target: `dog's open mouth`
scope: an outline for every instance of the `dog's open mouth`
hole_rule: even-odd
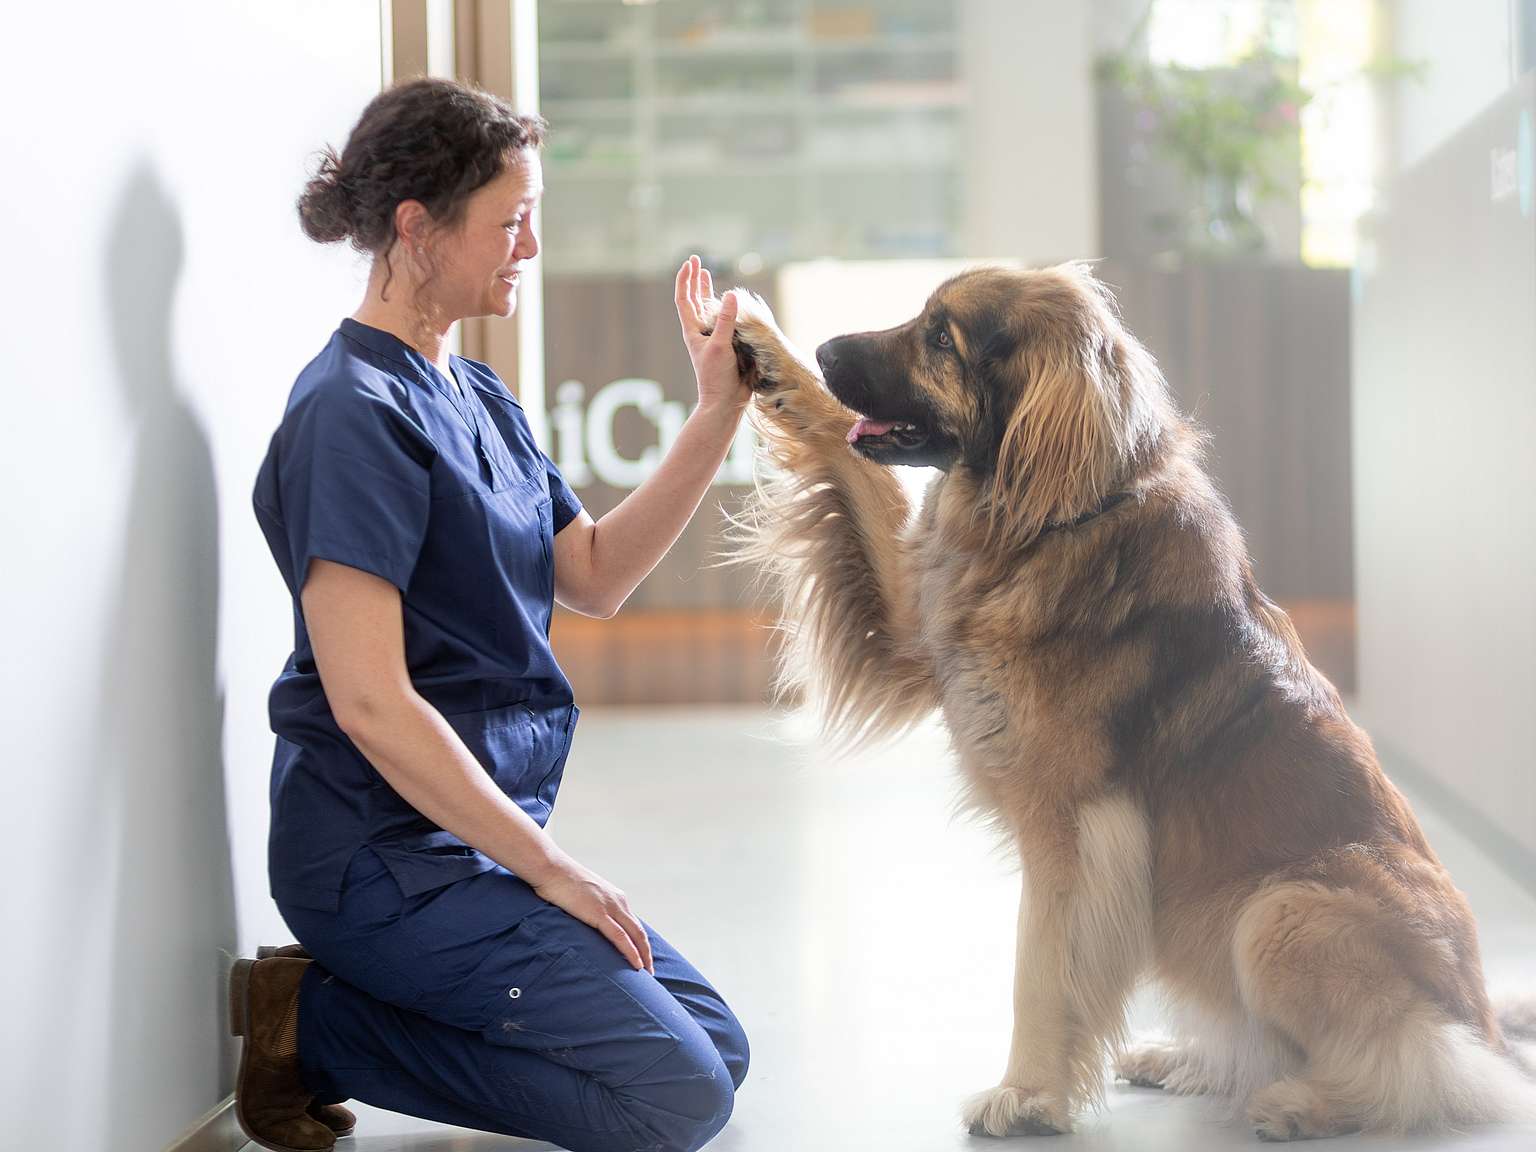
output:
[[[909,450],[921,447],[929,438],[928,432],[912,422],[889,420],[878,420],[861,416],[850,429],[847,435],[847,442],[853,447],[864,450],[886,447]]]

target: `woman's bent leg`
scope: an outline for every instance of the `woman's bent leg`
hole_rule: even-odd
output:
[[[639,1149],[690,1152],[711,1139],[728,1119],[747,1055],[740,1027],[704,979],[668,947],[657,947],[657,977],[632,969],[600,934],[548,903],[527,900],[526,884],[501,869],[407,898],[371,852],[358,853],[337,914],[283,908],[291,928],[317,959],[300,997],[300,1053],[308,1088],[320,1096],[350,1096],[386,1108],[459,1125],[554,1141],[579,1152]],[[673,980],[687,1006],[665,986],[663,975]]]
[[[672,1149],[686,1145],[666,1140],[629,1110],[631,1102],[608,1089],[596,1078],[522,1050],[489,1045],[479,1035],[379,1001],[313,965],[300,995],[300,1050],[303,1081],[313,1092],[360,1100],[393,1111],[456,1126],[554,1142],[574,1152],[606,1152]]]

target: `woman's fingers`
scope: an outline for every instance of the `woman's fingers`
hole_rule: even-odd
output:
[[[690,257],[679,270],[675,284],[675,301],[682,327],[686,336],[696,336],[702,332],[703,320],[695,299],[694,270],[694,257]]]
[[[727,291],[723,299],[716,319],[715,326],[711,339],[719,341],[727,346],[731,344],[739,306],[737,291]]]
[[[711,300],[713,296],[712,278],[708,269],[701,267],[700,271],[702,295],[705,301]]]
[[[644,966],[638,949],[623,925],[609,915],[600,926],[602,933],[616,948],[632,967],[640,968]]]
[[[626,906],[616,916],[638,950],[644,968],[654,974],[654,965],[650,942],[645,928]]]

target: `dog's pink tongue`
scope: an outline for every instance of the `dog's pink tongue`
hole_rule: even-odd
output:
[[[895,427],[896,421],[877,421],[861,417],[850,430],[847,436],[847,442],[851,444],[856,442],[861,436],[879,436],[891,431]]]

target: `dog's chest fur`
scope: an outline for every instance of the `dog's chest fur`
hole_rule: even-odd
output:
[[[960,547],[951,532],[924,532],[917,548],[916,614],[919,641],[939,688],[940,704],[977,806],[1016,812],[1024,805],[1048,804],[1059,794],[1056,785],[1074,791],[1109,768],[1102,726],[1067,704],[1072,697],[1054,661],[1029,638],[1049,631],[1039,591],[1025,571],[1003,570],[983,550]]]

